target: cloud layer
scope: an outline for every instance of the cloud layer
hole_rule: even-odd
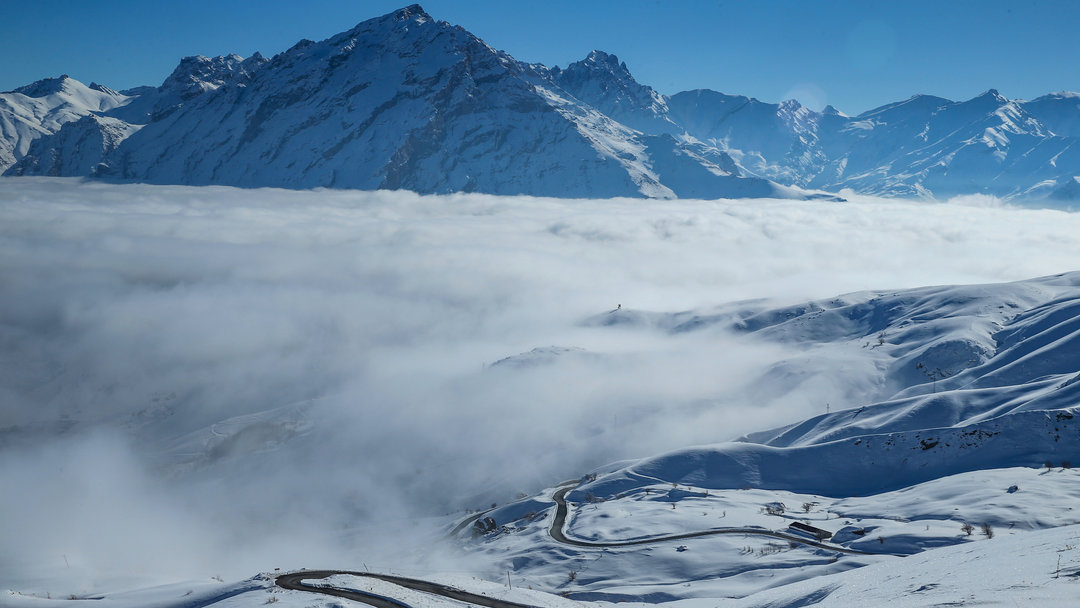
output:
[[[461,195],[423,197],[401,192],[295,191],[117,185],[53,179],[0,179],[0,484],[22,489],[0,497],[0,586],[55,580],[78,591],[124,575],[154,581],[218,573],[239,577],[273,566],[333,565],[331,558],[392,562],[408,544],[396,529],[411,517],[444,514],[533,491],[619,458],[639,457],[690,444],[725,440],[802,416],[843,390],[844,378],[822,378],[817,393],[773,403],[766,394],[750,403],[743,388],[789,352],[716,332],[680,337],[581,326],[582,319],[616,308],[673,311],[760,297],[788,303],[864,289],[1015,280],[1080,268],[1080,216],[1056,211],[1012,209],[987,201],[926,204],[856,198],[851,202],[562,200]],[[551,345],[578,348],[533,365],[489,366],[499,359]]]

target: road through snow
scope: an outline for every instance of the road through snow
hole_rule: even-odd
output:
[[[413,608],[403,602],[386,596],[350,589],[310,585],[303,581],[327,578],[336,575],[345,575],[377,579],[410,589],[490,608],[538,608],[533,606],[498,599],[461,590],[444,584],[392,575],[341,570],[316,570],[289,573],[278,576],[275,584],[286,589],[317,593],[359,601],[378,608]],[[775,538],[840,553],[855,555],[891,555],[883,553],[872,553],[831,545],[792,534],[755,528],[724,528],[624,541],[589,541],[572,538],[565,535],[564,530],[570,508],[564,496],[572,489],[572,484],[563,484],[557,488],[552,497],[556,505],[556,512],[549,530],[550,536],[557,542],[578,547],[609,548],[635,546],[715,535],[754,535]],[[458,524],[451,533],[460,532],[485,513],[481,513]]]
[[[284,574],[277,577],[276,584],[282,588],[317,593],[359,601],[380,608],[411,608],[408,604],[385,596],[356,590],[331,587],[322,587],[305,584],[305,580],[322,579],[337,575],[345,575],[377,579],[407,588],[489,608],[537,608],[539,607],[507,601],[465,591],[439,583],[384,574],[338,570],[318,570]]]
[[[632,546],[708,536],[732,534],[766,536],[837,552],[854,555],[894,555],[887,553],[875,553],[861,551],[815,541],[798,535],[755,528],[717,528],[702,531],[623,541],[593,541],[574,539],[565,535],[563,530],[568,513],[568,506],[564,496],[573,488],[562,486],[552,496],[557,505],[556,514],[549,532],[551,537],[558,542],[581,547],[611,548],[615,547]]]

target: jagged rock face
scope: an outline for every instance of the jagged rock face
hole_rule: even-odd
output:
[[[253,73],[267,61],[261,54],[257,53],[246,60],[236,54],[212,58],[201,56],[192,56],[183,58],[177,68],[164,82],[159,90],[177,92],[182,98],[188,98],[230,83],[246,83]]]
[[[570,197],[699,197],[776,196],[806,198],[808,193],[784,186],[896,196],[941,197],[967,193],[988,193],[1006,197],[1071,198],[1073,176],[1080,173],[1080,95],[1062,92],[1027,102],[1006,99],[993,90],[963,103],[922,95],[850,117],[830,107],[817,113],[792,100],[776,104],[706,90],[687,91],[667,97],[636,81],[618,57],[598,51],[564,69],[525,64],[491,48],[464,29],[433,19],[415,4],[320,42],[304,40],[274,57],[185,57],[162,85],[117,92],[97,84],[87,87],[69,78],[46,79],[0,96],[0,169],[12,174],[94,175],[161,183],[292,187],[401,188],[430,193],[466,191]],[[90,115],[109,120],[80,121]]]
[[[550,73],[558,85],[575,97],[591,105],[608,116],[632,128],[651,134],[680,134],[684,131],[668,117],[668,108],[665,98],[650,87],[638,83],[631,75],[625,63],[620,63],[617,56],[594,49],[585,60],[570,64],[566,69],[553,68]]]

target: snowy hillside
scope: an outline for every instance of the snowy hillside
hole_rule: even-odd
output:
[[[772,430],[751,433],[735,442],[693,447],[600,468],[564,490],[569,509],[564,532],[577,541],[571,550],[549,530],[554,490],[481,514],[497,524],[473,541],[473,550],[493,560],[491,575],[510,567],[525,580],[541,581],[582,600],[663,602],[696,597],[747,597],[749,605],[767,604],[754,594],[807,578],[823,598],[845,583],[817,577],[971,541],[1080,523],[1080,490],[1072,465],[1080,455],[1080,381],[1075,307],[1080,300],[1080,274],[1072,273],[1009,284],[939,287],[903,291],[858,293],[792,306],[735,303],[712,309],[664,314],[618,309],[588,319],[586,324],[616,332],[714,335],[724,331],[782,346],[791,356],[776,362],[741,389],[741,399],[782,402],[785,393],[808,392],[832,399],[830,412]],[[792,542],[792,522],[802,522],[832,534],[825,543]],[[812,384],[825,380],[842,386],[830,395]],[[1045,557],[1041,559],[1044,586],[1050,579]],[[1075,571],[1078,557],[1068,553],[1066,563]],[[801,591],[786,591],[762,597],[788,597]],[[774,580],[776,567],[786,574]]]
[[[784,428],[750,434],[741,442],[717,448],[688,449],[646,460],[581,488],[603,498],[622,492],[643,480],[687,483],[709,488],[763,487],[838,496],[851,496],[890,491],[952,474],[990,468],[1072,462],[1080,452],[1080,382],[1076,340],[1080,333],[1075,310],[1080,302],[1080,274],[1073,273],[1007,285],[935,288],[887,293],[861,293],[777,309],[727,307],[723,309],[642,317],[630,311],[627,321],[619,320],[622,310],[592,321],[613,328],[641,327],[679,333],[722,328],[784,345],[799,355],[778,363],[747,389],[746,396],[795,392],[824,375],[851,374],[846,392],[834,393],[830,412]],[[813,476],[794,462],[820,462],[822,477]]]
[[[44,79],[10,92],[0,93],[0,173],[25,156],[35,140],[56,133],[64,125],[95,114],[102,114],[130,102],[129,98],[103,86],[95,84],[87,86],[63,74],[57,78]],[[95,157],[100,157],[104,150],[95,151]],[[86,172],[72,173],[80,176]]]

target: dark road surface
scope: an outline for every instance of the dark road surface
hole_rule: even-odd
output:
[[[392,575],[340,570],[314,570],[282,574],[276,578],[276,584],[285,589],[316,593],[358,601],[379,608],[413,608],[407,604],[392,598],[372,593],[355,590],[309,585],[303,581],[323,579],[336,575],[348,575],[376,579],[414,590],[489,608],[538,608],[534,606],[507,601],[465,591],[442,584]],[[557,542],[574,546],[592,548],[611,548],[635,546],[715,535],[746,535],[770,537],[840,553],[855,555],[891,555],[884,553],[870,553],[824,543],[792,534],[756,528],[725,528],[623,541],[591,541],[572,538],[565,535],[564,530],[569,511],[565,496],[573,488],[571,484],[562,484],[552,496],[556,506],[556,512],[549,530],[550,536]],[[459,533],[487,511],[461,521],[450,533]]]
[[[797,535],[758,528],[720,528],[694,532],[624,541],[593,541],[570,538],[564,534],[565,521],[568,515],[568,506],[564,497],[572,488],[563,486],[552,495],[557,507],[556,514],[549,531],[550,536],[559,543],[582,547],[608,548],[640,545],[716,535],[751,535],[771,537],[846,554],[859,555],[892,555],[885,553],[871,553],[824,543]]]
[[[284,574],[277,577],[276,584],[287,589],[318,593],[360,601],[379,608],[412,608],[407,604],[384,596],[366,592],[329,587],[319,587],[306,584],[302,581],[321,579],[336,575],[348,575],[382,580],[399,586],[489,608],[538,608],[534,606],[507,601],[465,591],[438,583],[396,576],[364,572],[329,570],[316,570]]]

